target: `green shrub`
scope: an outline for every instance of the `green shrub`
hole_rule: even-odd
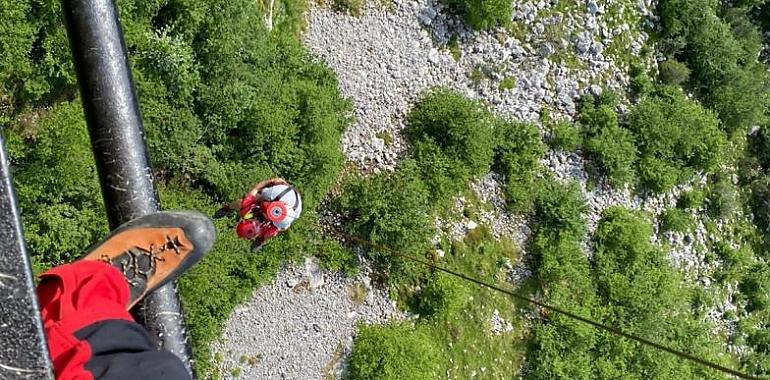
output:
[[[350,102],[340,96],[333,72],[323,65],[313,62],[296,38],[270,34],[255,25],[262,23],[257,14],[243,11],[238,5],[227,3],[201,32],[203,44],[197,48],[206,53],[201,61],[208,68],[200,94],[199,106],[206,132],[201,137],[211,149],[220,164],[207,171],[203,179],[217,195],[227,200],[242,196],[249,186],[269,174],[278,174],[290,179],[294,185],[303,190],[303,201],[309,210],[314,208],[334,182],[344,160],[338,141],[349,120]]]
[[[616,100],[611,93],[605,94],[599,97],[583,99],[579,111],[578,120],[585,134],[584,141],[584,148],[589,157],[594,160],[597,165],[613,186],[619,186],[632,181],[634,177],[634,166],[638,155],[633,134],[627,130],[619,126],[617,113],[615,112]]]
[[[364,4],[364,0],[333,0],[332,7],[335,11],[347,13],[353,16],[360,16]]]
[[[577,237],[585,233],[585,222],[584,215],[587,211],[587,207],[579,186],[573,182],[566,184],[559,183],[554,180],[545,180],[538,190],[535,205],[536,229],[549,233],[557,233]]]
[[[595,331],[589,326],[575,321],[559,314],[553,314],[546,323],[537,323],[533,329],[533,343],[527,357],[531,359],[529,370],[524,378],[532,380],[561,379],[579,379],[583,380],[594,379],[596,374],[596,355],[592,350],[597,341]],[[573,310],[585,316],[592,316],[586,312],[586,308],[580,308],[573,304],[566,304]],[[555,289],[554,292],[563,293]]]
[[[589,266],[587,257],[581,252],[579,237],[572,237],[568,234],[555,234],[536,229],[530,243],[530,249],[537,257],[535,269],[547,303],[559,306],[586,317],[623,328],[627,332],[653,337],[655,341],[724,363],[722,348],[709,337],[706,329],[691,312],[692,294],[683,286],[681,277],[669,265],[667,255],[649,242],[653,229],[649,220],[641,214],[616,207],[604,211],[594,238],[593,266]],[[529,354],[530,368],[526,375],[527,379],[662,378],[693,379],[718,378],[710,371],[662,352],[621,339],[554,313],[547,313],[546,317],[535,325]]]
[[[770,170],[770,125],[762,125],[754,134],[749,137],[749,146],[750,152],[757,160],[759,164],[764,171]]]
[[[716,110],[723,123],[722,127],[729,132],[741,130],[759,122],[768,106],[768,82],[770,76],[757,61],[758,55],[761,48],[761,37],[756,27],[751,22],[744,9],[733,7],[718,8],[716,2],[709,0],[664,0],[659,3],[664,40],[663,45],[669,47],[669,55],[681,57],[692,71],[690,83],[696,88],[706,104]]]
[[[23,218],[26,242],[31,254],[37,262],[50,266],[68,262],[80,256],[88,246],[107,234],[107,226],[100,188],[97,180],[95,164],[81,106],[73,103],[61,103],[41,115],[32,127],[35,135],[25,138],[17,135],[16,143],[21,144],[14,160],[14,178],[19,204],[24,214]],[[19,133],[16,125],[8,134]]]
[[[233,232],[231,222],[223,219],[215,221],[217,229],[217,240],[211,251],[195,266],[179,279],[178,283],[187,325],[191,332],[193,349],[196,356],[196,369],[200,378],[210,378],[211,362],[210,342],[219,338],[225,322],[234,308],[251,296],[253,288],[270,280],[278,269],[282,260],[282,251],[288,247],[284,245],[285,235],[265,246],[259,255],[247,255],[249,242],[239,239]],[[178,184],[158,182],[158,188],[161,201],[167,209],[191,209],[211,215],[218,207],[207,196],[199,191],[181,188]],[[214,277],[218,281],[210,281]]]
[[[680,196],[677,202],[677,208],[697,210],[702,207],[705,199],[705,195],[703,191],[696,189],[691,190],[683,192]]]
[[[432,317],[454,317],[463,307],[468,299],[468,289],[463,286],[459,279],[442,273],[434,273],[429,279],[422,291],[419,298],[417,311],[421,316]]]
[[[588,96],[581,99],[578,110],[577,121],[585,135],[590,137],[596,135],[604,130],[612,129],[618,126],[618,117],[615,109],[617,102],[615,95],[608,91],[599,96],[595,97]]]
[[[767,310],[770,306],[770,267],[763,264],[756,264],[746,272],[746,275],[739,285],[739,288],[748,298],[749,303],[746,309],[750,312]]]
[[[562,228],[552,223],[544,224],[543,219],[538,219],[534,233],[529,242],[529,251],[535,259],[533,268],[548,304],[566,309],[585,317],[599,319],[596,306],[595,288],[591,278],[588,260],[581,247],[581,231],[585,228]],[[593,348],[597,343],[595,330],[589,326],[555,313],[548,313],[547,317],[537,322],[534,327],[532,341],[527,355],[531,367],[525,378],[542,380],[555,378],[588,379],[593,378],[596,370],[594,366],[596,358]],[[564,193],[569,187],[564,187],[557,193]]]
[[[564,151],[575,151],[581,146],[582,140],[579,128],[567,122],[559,122],[552,126],[549,142],[549,145],[554,148]]]
[[[445,203],[467,186],[467,182],[473,177],[485,174],[489,171],[495,147],[495,141],[493,135],[493,124],[499,123],[481,103],[464,97],[460,94],[443,88],[433,90],[416,104],[407,117],[408,125],[404,132],[410,145],[410,152],[414,160],[419,163],[420,173],[432,198],[438,203]]]
[[[680,273],[671,267],[666,253],[651,243],[652,226],[647,218],[639,213],[615,207],[604,211],[595,235],[594,273],[604,315],[604,322],[624,326],[627,332],[654,337],[656,342],[676,347],[720,363],[728,363],[723,357],[724,349],[707,332],[708,327],[699,322],[700,318],[692,312],[693,293],[683,283]],[[703,367],[684,361],[662,352],[611,337],[605,333],[601,333],[597,368],[604,378],[614,378],[621,366],[623,374],[637,374],[634,378],[653,377],[686,379],[721,378]]]
[[[431,142],[420,141],[412,144],[410,148],[414,161],[419,163],[420,175],[431,197],[437,204],[444,204],[466,187],[468,182],[472,177],[466,164],[460,159],[454,156],[446,154],[436,145]]]
[[[349,276],[355,275],[358,270],[358,258],[350,249],[342,246],[339,241],[328,237],[319,240],[317,251],[313,254],[318,257],[325,269],[335,272],[342,272]]]
[[[507,77],[500,81],[498,88],[501,91],[511,90],[515,88],[516,82],[515,78],[509,77]]]
[[[731,27],[733,36],[739,45],[742,47],[743,53],[739,60],[739,64],[744,67],[749,66],[756,63],[763,46],[763,38],[762,33],[757,25],[755,25],[751,17],[749,7],[733,6],[725,9],[719,16]]]
[[[534,255],[536,263],[535,270],[542,287],[552,292],[549,296],[554,297],[558,302],[572,304],[583,302],[590,306],[595,290],[589,275],[589,264],[580,244],[581,236],[575,236],[565,231],[553,231],[539,228],[529,243],[529,250]],[[574,296],[567,296],[571,292]]]
[[[669,190],[675,186],[679,180],[680,174],[679,170],[668,162],[652,157],[642,157],[639,162],[639,177],[647,188],[659,193]]]
[[[711,250],[719,257],[722,262],[722,269],[719,274],[719,278],[724,281],[733,281],[741,278],[751,264],[753,256],[753,253],[748,245],[744,245],[738,249],[734,249],[724,242],[716,242]]]
[[[647,68],[643,65],[634,64],[630,69],[629,72],[631,79],[630,87],[634,94],[638,96],[643,96],[648,94],[654,91],[655,85],[650,77],[647,72]]]
[[[694,227],[694,222],[691,215],[687,212],[678,208],[672,208],[661,213],[660,220],[661,228],[663,231],[682,232],[690,232]]]
[[[511,303],[511,299],[507,295],[489,290],[438,271],[434,271],[401,281],[408,280],[407,289],[399,289],[399,299],[413,312],[419,315],[414,322],[419,333],[420,345],[425,338],[441,356],[429,377],[434,378],[449,374],[458,378],[471,378],[481,368],[486,368],[484,375],[494,378],[505,377],[519,369],[523,359],[524,345],[521,336],[505,330],[491,335],[490,314],[494,314],[518,329],[522,319],[516,308],[500,307]],[[467,234],[463,240],[442,244],[447,253],[440,259],[434,255],[431,260],[440,260],[440,265],[494,283],[502,284],[509,271],[506,264],[516,261],[518,251],[508,239],[496,240],[487,228],[479,226]],[[366,368],[365,373],[373,377],[381,366],[390,367],[387,363],[401,362],[396,352],[406,350],[374,347],[372,335],[359,335],[354,343],[354,350],[366,350],[360,356],[359,369]],[[416,362],[428,361],[434,352],[425,352],[413,344],[415,348],[407,354],[419,356],[409,360]],[[389,326],[379,327],[379,336],[386,336],[388,341],[396,329]],[[393,371],[395,376],[411,378],[414,374],[403,369]],[[368,378],[361,373],[349,372],[347,378]],[[500,361],[500,355],[505,355],[506,360]],[[414,331],[409,327],[400,330]],[[386,347],[391,347],[391,343],[385,343]]]
[[[663,252],[653,247],[649,240],[653,230],[650,221],[640,215],[618,207],[607,209],[603,214],[594,238],[596,246],[595,256],[598,288],[607,303],[622,306],[628,314],[619,314],[620,318],[645,319],[651,318],[657,319],[660,312],[668,309],[677,304],[681,305],[686,304],[676,298],[678,285],[676,277]]]
[[[494,170],[505,176],[505,186],[504,190],[508,204],[512,211],[520,213],[528,213],[532,210],[534,195],[538,180],[536,176],[540,167],[539,161],[545,152],[545,147],[541,139],[539,132],[535,126],[528,124],[521,124],[502,122],[495,129],[498,140],[495,151]]]
[[[662,83],[667,85],[678,86],[684,84],[689,79],[690,71],[687,65],[674,59],[670,59],[663,62],[659,65],[659,77]]]
[[[489,29],[500,25],[504,26],[510,24],[512,13],[512,3],[502,0],[442,0],[442,2],[452,11],[463,16],[466,22],[476,30]]]
[[[439,376],[438,371],[442,355],[439,347],[435,345],[426,328],[421,326],[413,327],[406,323],[393,322],[383,326],[375,326],[361,325],[350,358],[348,375],[350,379],[364,380],[368,379],[387,380],[395,380],[408,379],[412,380],[433,379]]]
[[[766,113],[770,104],[770,78],[764,65],[757,64],[742,70],[737,70],[726,75],[723,81],[712,86],[708,95],[703,102],[715,110],[723,122],[724,128],[729,132],[738,130],[742,131],[749,127],[762,123],[766,121]]]
[[[433,223],[429,213],[430,208],[434,203],[420,176],[417,164],[411,160],[405,160],[395,172],[385,172],[366,178],[356,177],[346,183],[341,196],[333,201],[332,208],[343,216],[345,228],[347,232],[378,244],[384,244],[394,249],[407,251],[414,255],[426,251],[431,240]],[[391,274],[387,277],[393,282],[410,277],[410,268],[414,267],[394,257],[388,252],[381,252],[375,249],[370,252],[380,269]]]
[[[757,329],[760,330],[750,336],[747,340],[749,344],[753,347],[755,351],[765,354],[770,354],[770,331],[767,329]]]
[[[719,122],[713,114],[687,98],[679,90],[664,87],[657,92],[656,96],[648,97],[632,110],[628,117],[629,128],[635,133],[641,158],[639,166],[640,177],[645,185],[658,192],[669,190],[674,183],[673,179],[686,179],[696,170],[711,170],[719,164],[726,141],[724,134],[718,129]]]
[[[754,218],[754,223],[765,236],[770,235],[770,176],[765,176],[765,177],[755,180],[751,187],[751,207]]]
[[[488,172],[493,157],[493,120],[492,116],[482,103],[466,98],[460,94],[443,88],[437,88],[417,102],[407,117],[408,124],[404,132],[410,144],[427,143],[435,144],[444,155],[456,158],[465,166],[471,175],[481,175]]]
[[[617,126],[604,129],[600,131],[595,135],[587,138],[585,145],[585,150],[601,169],[613,186],[620,186],[633,181],[635,173],[634,168],[637,158],[637,151],[634,142],[634,137],[632,133],[626,129]]]
[[[711,216],[723,219],[729,219],[740,209],[740,201],[738,191],[729,178],[725,175],[718,175],[714,180],[712,184],[708,187],[707,196],[707,210]]]
[[[29,53],[32,48],[35,36],[35,26],[27,20],[27,15],[31,7],[31,3],[27,1],[12,0],[4,2],[0,9],[0,17],[3,21],[0,25],[0,49],[3,53],[0,57],[0,124],[4,122],[5,104],[13,104],[12,98],[17,91],[21,91],[25,85],[24,80],[32,71]]]
[[[685,53],[689,56],[688,65],[692,70],[692,74],[702,85],[718,83],[726,74],[738,68],[738,61],[742,53],[742,48],[734,39],[730,26],[714,15],[710,15],[701,20],[698,24],[694,25],[692,37],[685,49]]]

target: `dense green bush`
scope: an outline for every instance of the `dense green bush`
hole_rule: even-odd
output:
[[[765,172],[770,171],[770,125],[761,125],[749,138],[749,148],[751,155],[755,157],[760,166]]]
[[[604,130],[613,128],[619,125],[618,118],[615,108],[617,105],[617,98],[615,94],[605,90],[601,95],[595,97],[591,96],[587,96],[581,99],[579,105],[578,110],[577,121],[585,135],[589,136],[593,136]]]
[[[468,289],[462,284],[458,278],[441,273],[434,273],[428,280],[419,297],[417,312],[422,316],[431,317],[454,317],[463,308],[468,299]]]
[[[681,180],[686,180],[697,170],[710,170],[716,167],[720,161],[726,140],[724,135],[719,129],[719,122],[713,114],[687,98],[682,92],[676,89],[663,87],[654,96],[645,98],[638,106],[634,107],[628,117],[629,128],[635,133],[640,154],[640,177],[644,184],[658,192],[669,190],[673,184],[671,180],[675,177]]]
[[[27,20],[27,16],[31,6],[31,2],[20,0],[4,1],[0,7],[0,17],[3,21],[0,25],[0,49],[3,53],[0,57],[0,123],[4,123],[6,116],[6,107],[14,103],[14,99],[17,92],[23,91],[26,79],[32,71],[31,63],[28,56],[33,44],[35,36],[35,26]]]
[[[666,253],[650,244],[652,226],[645,216],[620,208],[610,208],[604,212],[594,238],[596,250],[594,255],[597,290],[605,310],[604,322],[616,326],[624,326],[626,331],[651,338],[657,342],[676,347],[720,363],[725,362],[721,347],[712,340],[691,310],[692,293],[683,286],[681,276],[670,265]],[[684,361],[662,352],[611,337],[603,333],[602,346],[598,347],[601,378],[616,378],[621,364],[625,374],[637,374],[633,378],[673,378],[684,379],[723,378],[700,366]]]
[[[467,183],[472,177],[467,166],[459,159],[442,151],[440,147],[428,141],[419,141],[411,145],[412,156],[415,161],[419,163],[420,172],[419,175],[423,180],[426,187],[429,193],[436,203],[446,203],[451,197],[456,195],[467,186]]]
[[[414,254],[427,251],[432,235],[431,207],[435,205],[420,176],[417,164],[411,160],[405,160],[395,172],[385,172],[369,177],[356,177],[348,181],[343,188],[342,195],[334,200],[332,207],[343,216],[346,231],[369,241]],[[411,278],[408,269],[415,266],[394,257],[388,252],[373,250],[371,253],[382,270],[386,272],[391,283]]]
[[[548,304],[566,309],[585,317],[599,319],[600,314],[596,308],[595,288],[591,279],[589,263],[581,247],[581,241],[585,228],[582,216],[586,206],[581,200],[576,185],[562,185],[548,181],[538,196],[538,208],[535,216],[536,224],[529,242],[529,250],[535,259],[534,272]],[[529,352],[530,371],[526,374],[528,379],[593,379],[595,355],[592,351],[596,344],[596,331],[589,326],[555,313],[548,313],[545,319],[535,325]]]
[[[567,309],[578,314],[653,340],[725,364],[723,349],[713,342],[698,318],[691,311],[692,294],[682,283],[681,277],[669,264],[665,253],[649,243],[653,230],[650,220],[642,214],[615,207],[605,210],[594,237],[595,250],[591,266],[581,248],[580,237],[536,228],[530,242],[530,250],[536,257],[534,268],[546,303]],[[617,337],[554,313],[545,311],[540,314],[544,319],[536,323],[528,356],[530,367],[525,377],[531,379],[614,379],[618,378],[723,379],[714,373],[668,354]]]
[[[748,343],[752,345],[756,351],[765,354],[770,354],[770,330],[766,329],[761,329],[753,334],[747,339]]]
[[[750,13],[750,6],[743,6],[736,4],[731,7],[727,7],[719,14],[723,21],[730,26],[733,36],[742,49],[743,53],[739,60],[739,64],[743,67],[747,68],[755,65],[763,46],[763,37],[759,27],[752,21]]]
[[[663,0],[658,4],[663,30],[663,45],[668,47],[666,53],[685,62],[692,71],[690,84],[702,98],[705,104],[716,111],[723,122],[722,127],[730,132],[747,128],[764,120],[768,104],[769,82],[770,76],[764,68],[757,60],[761,47],[761,36],[756,26],[752,24],[745,9],[735,6],[717,7],[717,2],[709,0]]]
[[[551,135],[548,142],[551,147],[564,151],[576,151],[582,144],[582,140],[580,131],[578,127],[566,122],[558,122],[553,125],[551,129]]]
[[[705,195],[703,191],[696,189],[691,190],[683,192],[680,196],[677,202],[677,207],[684,209],[696,210],[702,207],[705,199]]]
[[[634,143],[634,136],[629,130],[617,126],[600,130],[596,135],[587,138],[585,144],[585,149],[592,159],[597,163],[612,185],[616,186],[620,186],[633,181],[635,174],[634,165],[636,162],[638,153]]]
[[[407,118],[408,124],[404,132],[409,143],[411,156],[419,164],[420,174],[434,202],[443,203],[464,189],[470,179],[488,173],[491,165],[494,170],[504,175],[506,179],[505,191],[510,207],[516,212],[528,213],[532,207],[533,190],[536,186],[536,177],[539,167],[539,161],[546,149],[535,125],[511,123],[493,116],[481,102],[468,99],[458,93],[439,87],[430,92],[414,106]]]
[[[747,270],[744,278],[739,285],[741,292],[747,296],[749,303],[746,309],[750,312],[767,310],[770,306],[770,267],[763,264],[757,264]]]
[[[663,84],[677,86],[686,82],[689,78],[690,74],[690,70],[685,64],[674,59],[663,61],[659,66],[659,78]]]
[[[608,93],[596,98],[589,97],[582,100],[578,116],[578,121],[581,125],[585,135],[584,140],[584,148],[589,157],[594,160],[597,165],[613,186],[619,186],[633,181],[635,172],[634,167],[638,155],[633,134],[626,129],[619,126],[618,117],[615,111],[616,100],[613,94]]]
[[[737,249],[734,249],[724,242],[716,242],[710,251],[715,253],[722,263],[722,269],[719,274],[719,278],[724,281],[733,281],[742,278],[747,269],[752,264],[753,253],[749,245],[744,245]]]
[[[677,168],[667,161],[653,157],[642,157],[639,162],[639,175],[642,180],[644,185],[656,192],[662,192],[672,188],[680,181],[681,173]]]
[[[577,183],[571,182],[565,185],[554,180],[545,180],[538,190],[535,205],[536,229],[549,233],[565,234],[576,237],[585,234],[585,215],[587,208],[584,198]]]
[[[761,232],[766,235],[770,234],[770,176],[766,176],[757,180],[752,184],[751,203],[752,212],[754,217],[754,222]]]
[[[441,2],[454,12],[463,16],[466,22],[475,29],[489,29],[500,25],[504,26],[510,24],[512,13],[512,5],[509,1],[501,0],[441,0]]]
[[[441,350],[432,341],[427,328],[420,326],[414,327],[406,323],[393,322],[384,326],[372,326],[362,325],[358,333],[349,362],[348,378],[358,380],[400,380],[404,379],[417,380],[431,380],[439,376],[438,371],[441,358]]]
[[[663,231],[684,232],[690,232],[694,227],[694,222],[691,215],[687,211],[677,208],[672,208],[663,212],[660,217],[660,226]]]
[[[360,0],[333,0],[332,5],[333,9],[339,12],[344,12],[356,17],[361,15],[361,12],[364,5],[364,1]]]
[[[647,72],[647,66],[639,64],[633,64],[629,70],[630,80],[631,78],[629,85],[633,94],[640,98],[654,91],[655,87],[655,84]]]
[[[741,70],[737,70],[726,75],[723,81],[710,87],[709,95],[704,98],[704,103],[714,109],[723,123],[724,128],[729,132],[738,130],[742,132],[748,127],[760,124],[766,121],[768,108],[770,104],[770,78],[764,65],[756,64]]]
[[[202,137],[211,148],[221,165],[213,168],[204,178],[222,197],[231,199],[241,195],[245,186],[262,178],[260,171],[268,171],[291,178],[293,184],[303,190],[303,200],[309,209],[314,208],[332,184],[344,161],[338,141],[348,121],[349,102],[339,96],[335,77],[329,69],[313,62],[295,38],[270,35],[262,29],[247,25],[259,25],[259,21],[243,15],[235,5],[227,5],[231,15],[221,9],[202,33],[207,36],[205,45],[198,48],[208,54],[200,60],[208,66],[200,94],[200,107],[207,130]],[[234,41],[224,36],[239,36]]]
[[[741,52],[741,47],[733,38],[730,26],[719,18],[716,13],[716,3],[710,0],[687,1],[683,0],[666,0],[659,3],[662,24],[664,28],[664,37],[678,45],[674,53],[685,57],[695,79],[702,85],[717,83],[725,73],[735,69]]]
[[[538,181],[537,174],[540,168],[539,160],[545,152],[545,146],[542,141],[539,132],[535,126],[527,124],[500,122],[495,130],[497,141],[497,146],[495,150],[494,171],[505,175],[505,185],[504,190],[509,207],[513,212],[522,213],[528,213],[532,210],[533,202]]]
[[[407,117],[408,124],[404,132],[410,145],[410,154],[419,164],[421,175],[432,197],[439,203],[445,202],[465,188],[470,178],[488,173],[492,161],[495,144],[493,133],[493,125],[498,122],[481,102],[469,99],[456,92],[443,88],[436,88],[418,101]]]
[[[17,125],[6,133],[14,167],[14,178],[23,217],[26,240],[34,262],[42,266],[71,261],[81,255],[88,246],[105,235],[108,229],[99,184],[96,177],[96,168],[81,107],[73,103],[62,103],[33,117],[40,117],[27,126]],[[18,128],[27,128],[24,132]]]
[[[727,175],[721,174],[714,177],[708,188],[706,197],[707,203],[707,209],[710,215],[717,218],[726,219],[731,218],[741,207],[741,201],[736,187]]]
[[[461,94],[444,88],[439,88],[432,91],[415,104],[407,117],[408,124],[404,131],[407,140],[413,145],[422,142],[429,142],[438,146],[441,152],[450,157],[456,158],[468,171],[473,176],[485,174],[489,169],[493,154],[493,117],[481,102],[468,99]]]
[[[653,231],[650,221],[642,216],[621,208],[610,208],[604,212],[594,238],[596,245],[595,260],[598,290],[605,302],[626,308],[619,317],[625,319],[629,317],[635,319],[657,318],[660,312],[680,302],[672,297],[677,294],[676,276],[666,260],[665,254],[651,245],[649,239]]]

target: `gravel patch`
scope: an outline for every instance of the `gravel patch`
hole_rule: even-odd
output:
[[[561,13],[546,1],[516,1],[513,21],[522,26],[526,32],[518,36],[498,30],[479,32],[470,31],[456,16],[451,15],[435,0],[395,0],[391,6],[382,7],[369,3],[359,17],[339,14],[323,7],[311,6],[308,17],[308,28],[304,36],[305,44],[311,52],[322,59],[337,73],[342,93],[354,99],[356,122],[343,136],[342,143],[347,159],[365,170],[393,169],[406,147],[400,133],[404,126],[404,116],[410,107],[426,90],[436,86],[453,88],[469,97],[484,100],[503,116],[524,121],[537,121],[542,108],[547,107],[555,117],[569,118],[575,111],[575,99],[587,92],[599,93],[602,87],[621,88],[628,83],[625,63],[618,63],[609,51],[614,43],[628,43],[632,52],[641,50],[648,36],[640,28],[623,26],[619,18],[628,16],[633,19],[648,15],[655,5],[648,0],[633,6],[627,1],[603,5],[590,2],[573,12]],[[449,42],[453,38],[459,41],[454,53],[450,49]],[[500,88],[503,81],[514,84],[512,88]]]
[[[220,367],[224,379],[320,379],[330,375],[338,376],[344,369],[344,359],[349,355],[357,323],[383,323],[389,320],[402,317],[386,294],[380,290],[372,288],[368,277],[364,274],[351,279],[336,273],[326,272],[318,269],[314,260],[308,259],[305,266],[290,266],[282,269],[272,283],[257,290],[249,301],[237,307],[231,315],[220,340],[213,345],[214,355],[223,358]]]

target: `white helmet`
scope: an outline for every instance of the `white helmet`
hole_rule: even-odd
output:
[[[300,194],[290,185],[283,184],[279,184],[262,189],[261,194],[262,198],[266,201],[271,202],[279,201],[285,205],[286,216],[279,221],[272,223],[280,230],[287,230],[295,220],[299,218],[302,210],[302,203]]]

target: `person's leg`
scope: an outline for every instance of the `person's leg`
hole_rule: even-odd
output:
[[[210,221],[201,215],[188,213],[158,213],[138,219],[118,228],[106,239],[92,248],[82,260],[54,268],[42,275],[38,290],[43,320],[57,380],[104,379],[110,380],[133,379],[151,380],[155,379],[186,380],[190,378],[182,362],[171,353],[156,350],[147,332],[133,320],[127,311],[145,295],[165,283],[172,280],[200,259],[213,243],[214,231]]]
[[[122,274],[115,268],[105,262],[84,260],[55,268],[44,274],[38,287],[41,309],[56,377],[58,380],[93,379],[153,379],[188,380],[189,376],[181,361],[170,353],[156,350],[146,331],[134,321],[126,308],[129,298],[129,288]]]

